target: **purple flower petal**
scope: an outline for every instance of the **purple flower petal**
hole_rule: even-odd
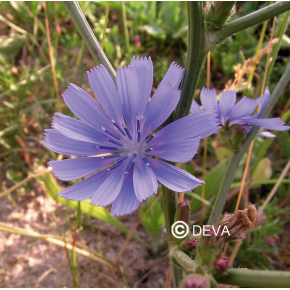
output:
[[[103,65],[101,65],[93,69],[88,72],[88,76],[91,87],[97,99],[100,103],[102,107],[111,119],[115,121],[120,125],[124,123],[119,95],[114,83],[109,73]]]
[[[102,172],[97,173],[92,176],[69,187],[57,194],[69,200],[75,200],[80,201],[85,200],[93,196],[94,194],[110,175],[112,173],[105,170],[101,171]]]
[[[75,140],[67,137],[63,135],[54,129],[48,129],[45,131],[45,135],[43,143],[44,146],[53,151],[61,154],[79,156],[88,156],[102,154],[107,153],[103,151],[105,150],[98,149],[94,144],[86,142]]]
[[[267,138],[270,138],[275,137],[277,136],[269,132],[260,132],[260,131],[256,134]],[[242,126],[247,130],[245,131],[250,132],[252,128],[253,127],[247,126]]]
[[[62,134],[72,139],[87,142],[98,144],[102,144],[106,143],[108,146],[107,137],[104,133],[99,131],[88,125],[76,119],[58,113],[58,117],[54,117],[52,123],[52,127]]]
[[[79,87],[72,83],[68,88],[63,95],[64,100],[66,104],[73,113],[83,121],[87,124],[99,130],[101,125],[102,126],[108,129],[115,130],[115,129],[108,117],[95,100],[86,92]]]
[[[265,129],[282,131],[289,130],[290,127],[288,126],[283,126],[285,123],[279,118],[260,119],[258,119],[255,117],[248,119],[246,121],[247,124],[252,125],[260,126],[260,127]]]
[[[127,167],[129,162],[122,162],[124,163],[120,166],[112,170],[112,173],[104,182],[98,189],[93,196],[91,200],[91,204],[102,206],[106,206],[113,202],[116,198],[120,192],[123,183],[124,177],[125,168]]]
[[[254,116],[259,117],[265,108],[269,100],[270,96],[270,92],[268,86],[265,90],[264,94],[256,100],[257,104],[261,104],[259,112]]]
[[[136,197],[137,197],[139,201],[145,200],[153,194],[155,187],[156,189],[157,182],[156,178],[153,172],[149,166],[145,164],[145,162],[138,156],[137,156],[134,163],[133,181]]]
[[[142,117],[150,97],[152,89],[153,81],[153,64],[150,56],[147,60],[146,56],[145,58],[133,57],[130,64],[134,66],[137,75],[139,88],[139,93],[137,101],[137,113],[140,119]]]
[[[204,183],[204,181],[198,179],[193,176],[187,172],[177,167],[167,163],[161,161],[148,158],[148,161],[151,167],[159,182],[161,183],[170,189],[177,192],[185,192],[190,191]]]
[[[66,159],[62,160],[52,161],[48,162],[49,166],[51,166],[54,174],[58,179],[66,181],[72,180],[84,177],[90,174],[95,172],[100,169],[116,160],[116,158],[103,159],[100,157],[84,157],[82,158]]]
[[[197,152],[199,144],[200,138],[199,138],[194,139],[180,140],[170,142],[166,144],[159,145],[152,147],[153,151],[146,153],[149,155],[155,156],[174,162],[187,162],[192,159]]]
[[[131,213],[137,209],[140,203],[135,194],[135,192],[133,184],[133,170],[130,170],[129,172],[124,178],[123,184],[121,190],[119,194],[113,203],[111,211],[111,215],[114,216],[119,216]]]
[[[180,97],[180,92],[175,89],[168,83],[166,84],[160,85],[154,94],[144,113],[144,117],[141,123],[141,138],[142,140],[147,137],[150,132],[151,132],[163,123],[170,115],[178,104]]]
[[[201,102],[205,110],[214,111],[215,111],[219,120],[220,117],[220,107],[218,103],[216,92],[214,89],[210,89],[204,88],[201,91],[200,96]]]
[[[195,100],[193,100],[192,103],[190,111],[192,114],[196,113],[203,112],[203,110]]]
[[[235,121],[236,120],[237,120],[244,117],[249,116],[254,112],[257,106],[257,102],[255,100],[247,98],[248,97],[243,97],[240,101],[236,103],[229,113],[229,115],[228,115],[230,119],[231,120],[230,125],[236,124]]]
[[[157,91],[159,87],[161,89],[163,85],[165,85],[168,83],[170,83],[173,88],[176,89],[177,89],[179,85],[183,75],[184,69],[182,68],[174,62],[172,62],[169,68],[161,82],[158,87],[156,91]]]
[[[225,125],[225,123],[228,119],[229,117],[229,113],[234,106],[236,102],[236,91],[232,90],[223,90],[220,97],[219,103],[220,109],[220,113],[221,115],[220,120],[222,125]]]
[[[173,141],[183,140],[187,139],[204,138],[213,134],[219,129],[214,113],[209,111],[205,111],[199,113],[193,114],[182,118],[168,125],[160,130],[156,133],[154,138],[149,144],[150,146],[157,145],[167,144]]]
[[[136,131],[136,124],[137,120],[136,116],[139,106],[140,105],[136,103],[139,101],[139,88],[137,75],[134,66],[130,65],[123,68],[119,68],[117,72],[116,79],[119,95],[121,99],[121,103],[123,111],[124,116],[129,129],[130,133],[134,135]]]

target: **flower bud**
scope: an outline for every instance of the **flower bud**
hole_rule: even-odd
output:
[[[190,217],[190,205],[189,201],[185,199],[181,202],[177,204],[176,212],[175,217],[175,221],[182,221],[189,225]]]
[[[207,276],[203,276],[199,274],[189,274],[191,275],[187,275],[182,281],[180,285],[181,288],[210,288],[210,281],[208,277]]]
[[[196,250],[197,246],[197,244],[198,244],[196,239],[192,237],[186,240],[182,243],[182,247],[187,250]]]
[[[225,272],[228,266],[229,262],[229,258],[221,254],[219,254],[214,260],[214,265],[216,269],[222,273]]]

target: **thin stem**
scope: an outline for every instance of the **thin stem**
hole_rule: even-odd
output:
[[[274,287],[275,288],[281,288],[290,287],[290,272],[286,271],[253,270],[245,269],[237,269],[233,268],[228,270],[227,276],[220,277],[216,277],[217,281],[222,284],[234,285],[242,287],[261,288],[261,287],[270,288]]]
[[[265,21],[265,20],[270,19],[286,11],[290,10],[290,2],[286,1],[280,1],[265,7],[231,22],[225,25],[223,29],[216,33],[216,42],[219,43],[224,40],[228,37],[240,31]]]
[[[73,21],[77,29],[84,41],[90,52],[92,56],[95,61],[102,64],[108,70],[114,81],[115,79],[116,73],[114,69],[100,45],[92,30],[83,13],[77,1],[62,1],[63,5],[65,6]]]
[[[277,182],[269,194],[267,198],[264,202],[261,208],[261,211],[263,211],[270,201],[276,192],[281,183],[288,171],[290,167],[290,160],[288,160],[288,162],[284,169],[283,170]]]
[[[44,0],[43,5],[43,6],[45,14],[45,22],[47,37],[49,53],[53,78],[53,79],[57,101],[58,110],[61,114],[62,111],[60,97],[57,79],[56,75],[55,64],[54,49],[51,43],[50,32],[48,19],[47,14],[47,10],[46,3]]]
[[[186,67],[182,84],[182,91],[180,100],[177,108],[174,115],[174,121],[187,115],[188,115],[202,68],[204,64],[205,59],[208,52],[205,48],[205,34],[203,14],[203,4],[201,1],[193,2],[189,1],[187,5],[188,5],[188,18],[189,22],[188,27],[188,34],[189,40],[188,55]]]
[[[108,21],[108,17],[110,8],[110,1],[107,1],[106,11],[105,20],[103,31],[101,46],[103,50],[105,38],[107,26]]]
[[[210,225],[214,224],[218,219],[221,213],[232,182],[236,171],[241,160],[250,145],[250,144],[255,137],[260,127],[254,125],[252,129],[245,139],[240,151],[232,157],[226,170],[223,180],[216,198],[214,206],[210,217],[208,223]],[[290,62],[280,80],[276,86],[271,96],[267,105],[261,114],[260,118],[266,118],[272,110],[280,95],[288,83],[290,79]]]
[[[129,38],[127,22],[126,12],[125,3],[126,2],[122,1],[122,13],[124,29],[125,37],[127,52],[128,54],[129,52],[130,47]]]

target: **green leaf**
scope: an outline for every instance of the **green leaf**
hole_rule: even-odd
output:
[[[145,216],[145,213],[152,204],[156,199],[157,197],[154,195],[152,196],[146,200],[146,203],[142,210],[140,211],[140,215],[142,219],[142,223],[149,234],[151,235],[152,239],[152,249],[155,254],[158,251],[159,241],[163,228],[164,223],[164,219],[163,212],[161,206],[159,202],[157,202],[149,212]]]
[[[163,39],[167,38],[166,37],[166,35],[163,29],[156,23],[152,21],[149,23],[151,24],[140,26],[139,27],[140,30],[145,31],[150,35]]]
[[[115,217],[112,217],[109,211],[105,208],[97,206],[92,205],[88,200],[85,200],[80,202],[81,203],[80,207],[81,211],[94,217],[95,218],[107,223],[113,226],[123,232],[129,234],[130,230],[121,222]],[[78,210],[78,201],[70,201],[56,195],[61,191],[61,190],[51,173],[50,173],[37,177],[37,179],[43,182],[45,186],[47,194],[56,201],[69,207]],[[135,235],[131,237],[133,237],[144,245],[148,246],[145,242]]]
[[[272,174],[271,160],[269,158],[265,157],[266,158],[261,159],[256,168],[252,176],[255,180],[266,180],[270,178]]]
[[[207,175],[205,179],[205,199],[207,200],[217,193],[221,184],[226,167],[226,162],[224,161],[220,163],[219,164],[219,165],[211,170]],[[195,198],[191,200],[191,211],[194,212],[199,208],[200,208],[202,202],[200,201]],[[202,191],[202,187],[200,185],[195,191],[195,193],[199,196],[201,196]]]

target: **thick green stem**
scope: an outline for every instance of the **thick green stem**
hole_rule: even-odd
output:
[[[273,18],[273,17],[290,10],[290,2],[286,1],[281,1],[267,6],[259,10],[242,17],[229,23],[225,25],[223,29],[216,33],[216,43],[212,43],[213,46],[223,41],[228,37],[238,32],[247,28],[265,21],[265,20]]]
[[[175,213],[176,209],[177,199],[176,193],[170,190],[163,185],[162,186],[162,191],[163,205],[165,220],[167,236],[167,241],[169,250],[170,252],[170,250],[174,244],[174,238],[171,231],[171,226],[173,225],[174,221]],[[182,277],[181,274],[181,270],[176,267],[172,264],[173,277],[174,287],[178,288]]]
[[[242,146],[240,151],[232,157],[230,161],[224,176],[223,180],[216,198],[214,206],[210,217],[208,223],[210,226],[217,222],[221,213],[232,182],[234,178],[235,173],[241,160],[243,156],[246,152],[252,141],[255,137],[260,127],[254,126],[253,128],[246,138]],[[269,114],[273,108],[279,97],[286,86],[290,79],[290,63],[289,63],[283,75],[278,83],[275,88],[271,96],[267,105],[263,111],[260,117],[265,119]]]
[[[242,287],[259,288],[265,287],[266,288],[286,288],[290,287],[290,272],[286,271],[273,271],[257,270],[239,269],[235,269],[233,268],[228,270],[228,275],[221,278],[216,276],[217,281],[222,284],[234,285]]]
[[[214,1],[210,6],[205,16],[205,28],[210,31],[220,30],[226,22],[228,19],[232,11],[232,9],[236,2],[234,1]]]
[[[114,81],[116,76],[116,72],[102,49],[100,44],[94,34],[81,9],[77,1],[62,1],[63,5],[65,6],[73,21],[78,31],[83,39],[93,58],[97,62],[103,65],[108,70]]]
[[[203,4],[201,1],[197,2],[193,1],[193,2],[188,1],[188,19],[189,20],[188,29],[189,44],[188,51],[187,62],[183,80],[182,85],[182,91],[180,100],[174,116],[174,120],[181,118],[188,115],[194,95],[198,82],[201,71],[208,51],[205,47],[205,34],[203,14]]]

